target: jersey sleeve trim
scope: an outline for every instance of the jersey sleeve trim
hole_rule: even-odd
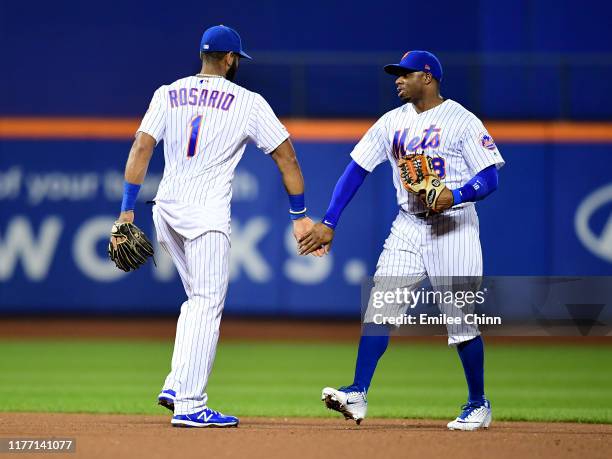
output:
[[[285,137],[280,140],[275,146],[271,147],[262,148],[262,151],[266,154],[268,155],[275,151],[280,145],[288,139],[290,138],[290,134],[287,132]]]
[[[376,165],[373,166],[373,167],[368,164],[364,161],[364,158],[360,158],[358,155],[353,152],[351,152],[350,156],[353,161],[360,167],[368,172],[372,172],[375,169]]]
[[[156,134],[148,131],[149,130],[139,128],[136,132],[134,136],[135,137],[136,137],[138,133],[143,133],[148,135],[154,139],[156,144],[157,145],[161,139],[156,138],[154,134]]]

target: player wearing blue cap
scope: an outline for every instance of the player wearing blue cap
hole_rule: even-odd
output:
[[[159,243],[170,254],[180,276],[187,298],[181,306],[170,371],[158,396],[158,403],[173,411],[171,425],[179,427],[231,427],[239,425],[238,418],[215,411],[208,406],[207,382],[212,369],[219,335],[219,328],[229,281],[230,219],[230,206],[234,173],[248,142],[253,142],[276,162],[289,198],[291,219],[296,240],[312,227],[312,222],[306,215],[303,177],[288,133],[263,97],[232,82],[241,58],[251,59],[243,49],[240,37],[234,29],[221,25],[205,30],[200,44],[201,72],[157,88],[139,128],[125,168],[125,190],[119,222],[133,222],[135,201],[156,144],[163,139],[165,164],[163,176],[155,198],[153,218]]]
[[[225,72],[225,78],[230,81],[234,80],[239,63],[239,58],[253,59],[243,50],[241,39],[238,33],[233,29],[223,25],[211,27],[205,31],[202,37],[200,45],[200,56],[203,62],[202,73],[206,73],[205,68],[207,63],[211,65],[215,63],[228,68]]]
[[[427,276],[435,290],[448,292],[448,284],[459,277],[478,281],[482,275],[482,259],[478,221],[474,202],[483,199],[497,188],[498,170],[504,162],[493,140],[477,117],[456,102],[441,96],[439,87],[444,75],[439,60],[428,51],[411,51],[404,54],[399,63],[385,66],[384,70],[394,76],[398,95],[404,104],[382,116],[367,132],[351,153],[352,160],[338,181],[325,217],[300,242],[300,253],[307,254],[322,248],[329,251],[341,213],[369,173],[382,162],[390,161],[399,210],[376,266],[374,293],[389,286],[415,290]],[[353,384],[338,389],[327,387],[323,389],[322,398],[326,406],[359,423],[365,418],[367,410],[366,395],[378,362],[388,346],[390,325],[382,319],[398,317],[407,307],[403,304],[390,304],[382,315],[373,303],[372,294],[364,316]],[[453,430],[474,430],[488,427],[491,422],[491,406],[484,393],[484,348],[478,327],[467,320],[468,311],[457,304],[441,302],[438,306],[444,315],[459,319],[447,325],[448,345],[456,347],[463,366],[468,388],[468,400],[459,416],[446,426]],[[412,177],[415,167],[431,166],[422,182],[427,183],[426,195],[414,193]]]

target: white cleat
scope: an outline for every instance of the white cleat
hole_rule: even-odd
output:
[[[462,413],[455,420],[448,423],[447,426],[449,430],[455,430],[472,431],[484,428],[488,428],[492,420],[491,403],[485,399],[483,403],[469,403],[462,406]]]
[[[336,389],[329,387],[324,388],[322,392],[322,399],[328,409],[334,410],[343,414],[346,420],[350,419],[355,420],[358,426],[366,416],[367,410],[367,402],[366,393],[353,386],[347,386]]]

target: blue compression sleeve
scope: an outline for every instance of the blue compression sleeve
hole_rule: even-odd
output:
[[[365,179],[369,172],[361,167],[356,162],[352,160],[347,167],[335,186],[330,204],[322,223],[334,230],[337,225],[341,214]]]
[[[304,193],[296,195],[288,195],[290,203],[290,208],[289,212],[292,220],[296,220],[301,218],[306,217],[306,213],[307,209],[305,206],[305,198]]]
[[[464,202],[475,202],[483,199],[497,189],[498,183],[498,173],[495,165],[492,165],[482,170],[471,179],[467,184],[460,188],[452,190],[454,201],[453,206]]]

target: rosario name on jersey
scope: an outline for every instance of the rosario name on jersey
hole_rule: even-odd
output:
[[[406,191],[402,185],[396,161],[402,156],[417,153],[423,153],[431,157],[435,171],[450,189],[459,188],[480,171],[493,164],[499,168],[503,166],[504,161],[493,140],[479,119],[457,102],[447,99],[442,104],[418,114],[410,102],[385,114],[372,126],[353,150],[351,154],[352,159],[369,172],[383,162],[389,160],[393,170],[393,180],[399,206],[407,212],[412,213],[424,212],[426,208],[417,196]],[[474,203],[462,203],[458,207]]]
[[[165,168],[155,200],[191,204],[205,209],[217,219],[229,222],[232,190],[231,185],[235,169],[249,141],[253,141],[264,153],[269,154],[290,136],[263,97],[219,76],[189,76],[157,89],[138,130],[149,134],[158,142],[164,140]]]

